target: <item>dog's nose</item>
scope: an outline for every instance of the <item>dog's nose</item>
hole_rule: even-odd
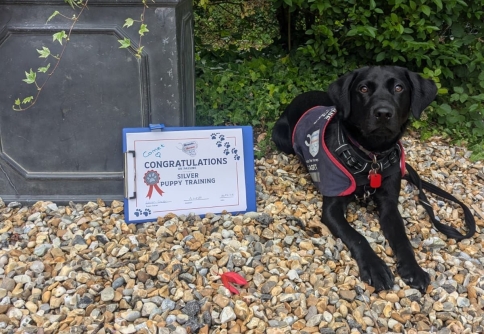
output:
[[[374,113],[373,113],[376,118],[380,120],[388,120],[392,118],[393,116],[393,111],[387,108],[378,108],[376,109],[375,109]]]

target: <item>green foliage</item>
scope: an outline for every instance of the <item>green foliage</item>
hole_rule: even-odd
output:
[[[135,22],[140,24],[139,25],[138,33],[139,37],[139,41],[137,46],[134,46],[129,38],[125,38],[117,41],[121,44],[119,48],[128,48],[133,46],[136,52],[135,56],[139,59],[141,57],[143,50],[142,42],[142,38],[145,34],[149,32],[147,26],[144,22],[146,9],[148,8],[147,1],[145,0],[141,0],[143,6],[143,10],[138,21],[131,18],[125,19],[125,23],[123,24],[123,28],[129,28],[133,26]]]
[[[252,48],[260,49],[272,43],[278,35],[275,16],[275,10],[271,5],[271,0],[246,0],[222,1],[194,0],[195,28],[195,43],[196,47],[206,52],[211,51],[224,50],[228,49],[233,50],[248,50]]]
[[[139,34],[140,36],[144,36],[145,33],[150,31],[147,29],[147,25],[146,24],[142,24],[140,25]]]
[[[39,58],[48,58],[50,54],[50,52],[49,48],[48,48],[44,46],[42,49],[43,50],[38,50],[36,51],[40,54]]]
[[[118,42],[122,45],[118,48],[127,48],[131,46],[131,40],[129,38],[125,38],[122,40],[118,40]]]
[[[275,57],[260,53],[252,52],[239,58],[225,54],[220,58],[209,58],[197,59],[196,101],[197,119],[197,125],[221,125],[242,124],[254,126],[258,132],[269,132],[280,113],[290,102],[297,95],[305,91],[325,89],[330,81],[334,80],[338,74],[326,68],[325,76],[321,76],[318,67],[303,59],[297,59],[288,56],[280,57]],[[259,146],[262,155],[268,147],[270,135]]]
[[[290,27],[287,44],[299,45],[287,59],[287,63],[305,74],[305,68],[315,68],[319,66],[320,75],[313,85],[309,83],[296,86],[301,90],[318,87],[321,83],[355,68],[367,65],[392,65],[403,66],[434,80],[439,88],[437,99],[427,110],[423,119],[413,122],[413,126],[425,137],[435,134],[446,136],[453,140],[466,144],[475,151],[474,158],[484,151],[484,123],[483,119],[484,69],[483,45],[484,39],[484,0],[371,0],[367,2],[352,0],[258,0],[265,3],[270,3],[272,8],[265,11],[265,17],[277,14],[277,20],[267,19],[264,26],[267,31],[275,31],[267,26],[269,21],[276,26],[276,31],[282,31],[284,26]],[[274,114],[281,112],[284,106],[280,92],[287,92],[287,85],[276,73],[266,74],[266,72],[281,72],[283,78],[293,83],[297,80],[291,67],[281,68],[280,63],[285,57],[277,59],[276,54],[281,52],[281,48],[271,49],[267,48],[262,59],[256,59],[257,55],[245,52],[246,58],[236,64],[222,63],[212,77],[217,76],[223,82],[212,82],[219,91],[199,87],[210,75],[204,70],[197,82],[197,96],[203,100],[196,106],[214,122],[223,122],[270,125]],[[214,23],[214,25],[205,24],[203,34],[196,30],[197,42],[206,51],[200,53],[202,60],[212,48],[204,46],[202,36],[216,35],[230,28],[215,24],[228,18],[214,5],[209,15],[196,17]],[[271,35],[272,43],[261,35],[252,38],[251,43],[233,41],[230,45],[214,42],[210,42],[223,48],[226,56],[234,54],[232,45],[276,44],[277,36]],[[200,96],[208,92],[214,104],[212,109],[204,106],[205,97]],[[306,37],[301,43],[296,35],[303,30]],[[233,25],[243,26],[244,18],[238,18]],[[230,96],[237,91],[243,94],[239,100]],[[203,0],[204,8],[210,8],[211,1]],[[248,87],[255,87],[252,95],[247,95]],[[264,69],[253,64],[264,64]],[[230,10],[229,4],[224,8]]]
[[[62,45],[62,41],[67,38],[67,35],[65,31],[61,31],[54,34],[53,35],[53,41],[57,41],[56,40]]]
[[[38,72],[41,73],[47,73],[47,71],[48,71],[50,67],[50,63],[48,64],[46,65],[48,66],[40,67],[38,68]]]
[[[60,16],[65,19],[73,21],[67,34],[64,30],[53,34],[53,42],[58,41],[63,47],[59,55],[53,55],[48,47],[43,46],[42,49],[37,49],[40,58],[47,58],[51,56],[57,60],[52,70],[49,73],[50,63],[37,69],[37,73],[45,73],[44,79],[43,83],[37,84],[37,75],[31,68],[29,72],[25,72],[27,78],[22,80],[28,84],[32,84],[34,83],[37,89],[37,95],[26,97],[22,99],[18,98],[14,101],[13,110],[18,111],[24,111],[33,107],[36,103],[44,86],[57,69],[65,50],[67,43],[63,45],[63,40],[69,41],[70,36],[75,25],[84,11],[87,7],[89,0],[65,0],[71,7],[72,9],[81,8],[78,12],[70,17],[62,14],[58,11],[54,11],[52,15],[47,19],[47,23],[57,16]],[[141,44],[142,36],[149,31],[146,24],[144,22],[145,12],[148,7],[147,0],[140,0],[143,6],[143,10],[140,16],[140,20],[134,20],[130,18],[127,18],[123,27],[129,28],[136,22],[140,22],[140,27],[138,33],[140,37],[138,45],[135,49],[136,51],[136,57],[140,58],[144,47]],[[123,40],[119,40],[120,48],[127,48],[131,46],[131,40],[125,37]],[[27,104],[27,106],[22,106],[22,104]]]
[[[55,16],[59,15],[61,13],[58,11],[54,11],[52,15],[48,18],[46,23],[47,23],[52,20]]]
[[[30,68],[30,72],[25,72],[26,78],[26,79],[21,80],[25,82],[28,84],[32,84],[36,82],[36,73],[31,69]]]
[[[368,3],[352,0],[344,2],[338,2],[334,0],[315,0],[310,2],[299,3],[292,1],[291,7],[300,8],[310,6],[324,9],[320,10],[314,25],[306,32],[310,38],[305,45],[299,48],[299,52],[309,57],[314,61],[324,62],[345,71],[363,65],[394,65],[405,66],[434,80],[439,88],[439,95],[436,103],[428,110],[428,120],[413,123],[429,134],[437,123],[449,137],[473,143],[484,142],[484,126],[482,113],[484,86],[483,33],[484,29],[484,1],[442,0],[413,0],[409,1],[397,0],[372,0]]]
[[[134,22],[135,21],[131,18],[127,18],[125,21],[125,25],[124,23],[123,28],[126,27],[128,28],[132,26]]]
[[[69,4],[71,7],[72,8],[74,9],[74,7],[78,7],[82,6],[83,3],[82,0],[65,0],[65,3]]]
[[[304,90],[322,88],[322,82],[318,82],[320,78],[306,66],[296,66],[288,56],[280,58],[258,57],[250,59],[223,62],[210,59],[203,59],[197,67],[197,123],[205,125],[248,124],[255,126],[264,125],[274,121],[281,111],[292,99],[296,95]]]

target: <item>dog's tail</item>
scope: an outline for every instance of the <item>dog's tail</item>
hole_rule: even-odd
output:
[[[292,130],[289,124],[287,117],[280,117],[276,122],[273,129],[272,134],[272,139],[278,149],[283,152],[287,154],[295,154],[292,143]]]

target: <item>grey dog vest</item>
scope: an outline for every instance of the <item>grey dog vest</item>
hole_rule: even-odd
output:
[[[324,138],[327,127],[337,112],[336,107],[317,106],[308,110],[299,120],[294,129],[292,141],[294,150],[301,160],[304,161],[310,175],[314,183],[318,188],[322,195],[331,197],[338,196],[344,196],[352,194],[356,190],[356,186],[362,185],[361,182],[356,182],[354,177],[350,171],[333,154],[327,146]],[[400,152],[399,163],[393,167],[386,170],[386,174],[400,170],[403,176],[405,172],[405,163],[403,147],[398,143]]]

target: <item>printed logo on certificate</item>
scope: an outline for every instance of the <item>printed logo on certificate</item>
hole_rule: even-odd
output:
[[[129,197],[128,202],[129,206],[128,221],[155,219],[170,212],[178,215],[192,213],[201,214],[221,212],[225,210],[229,212],[242,212],[247,210],[246,177],[244,163],[243,134],[240,128],[219,128],[215,130],[170,131],[127,133],[126,138],[127,151],[134,152],[133,159],[128,159],[126,168],[134,171],[135,176],[126,181],[129,189],[135,189],[135,196]]]

